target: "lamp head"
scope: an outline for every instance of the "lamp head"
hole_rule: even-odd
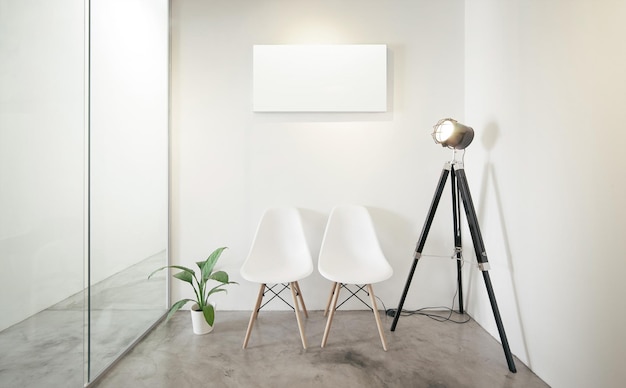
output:
[[[472,142],[474,136],[474,132],[472,128],[464,125],[451,118],[440,119],[435,125],[432,135],[434,142],[448,148],[457,150],[464,149]]]

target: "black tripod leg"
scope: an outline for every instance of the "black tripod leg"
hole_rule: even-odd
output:
[[[455,170],[460,193],[462,199],[468,222],[479,267],[482,271],[485,284],[500,337],[507,362],[510,371],[515,373],[516,369],[510,349],[498,307],[488,271],[488,261],[486,252],[480,231],[467,180],[464,169],[460,168]]]
[[[417,244],[413,263],[410,271],[397,309],[394,318],[390,331],[394,331],[398,322],[414,273],[429,232],[435,214],[449,174],[451,169],[451,165],[448,161],[442,170],[437,188],[431,203],[429,211],[419,239]]]
[[[455,254],[457,262],[457,280],[459,312],[460,314],[464,313],[463,295],[462,276],[462,261],[461,263],[462,242],[460,224],[460,211],[459,190],[456,183],[456,174],[453,167],[451,171],[452,204],[453,214],[454,242],[455,246]]]
[[[459,314],[464,314],[463,292],[462,277],[462,269],[461,254],[457,252],[457,278],[458,296],[459,310]]]

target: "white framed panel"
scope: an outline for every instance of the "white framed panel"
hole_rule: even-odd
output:
[[[253,45],[253,111],[258,112],[383,112],[387,110],[387,45]]]

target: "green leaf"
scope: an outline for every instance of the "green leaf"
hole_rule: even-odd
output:
[[[187,267],[182,266],[178,265],[171,265],[167,267],[171,268],[178,269],[182,271],[188,272],[193,275],[195,275],[195,271]]]
[[[180,272],[175,274],[172,276],[178,279],[189,283],[193,285],[193,275],[188,272],[184,271],[182,271]]]
[[[222,287],[221,289],[222,285],[219,285],[210,290],[207,296],[207,298],[212,295],[218,292],[227,292],[227,290],[223,288]]]
[[[239,284],[236,282],[229,282],[227,283],[218,285],[212,288],[208,293],[207,298],[211,295],[218,292],[227,292],[227,291],[224,287],[229,284]]]
[[[221,247],[214,250],[204,263],[202,266],[202,271],[201,278],[203,282],[206,282],[213,271],[216,264],[222,253],[228,247]]]
[[[209,279],[215,280],[222,283],[228,283],[229,279],[229,278],[228,274],[224,271],[218,271],[210,275]]]
[[[212,327],[214,323],[215,313],[213,305],[209,304],[205,306],[204,306],[202,310],[206,321]]]
[[[149,274],[148,279],[149,279],[156,273],[166,268],[169,268],[166,266],[164,267],[162,267],[155,270],[153,272]]]
[[[168,314],[166,318],[166,321],[170,319],[173,314],[181,308],[188,302],[195,302],[194,300],[190,299],[184,299],[178,301],[171,306],[169,310]]]
[[[182,271],[189,272],[193,277],[195,274],[195,272],[193,270],[183,266],[173,265],[169,266],[164,266],[153,271],[148,277],[148,279],[154,275],[157,272],[167,268],[171,268],[178,269]]]

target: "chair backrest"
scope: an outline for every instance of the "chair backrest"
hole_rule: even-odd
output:
[[[266,210],[260,221],[248,256],[241,269],[242,276],[249,280],[271,283],[279,283],[295,281],[311,274],[313,270],[312,259],[304,231],[299,211],[295,208],[289,207],[274,207]],[[265,281],[258,277],[259,273],[263,277],[268,277]]]
[[[392,275],[393,271],[381,249],[371,216],[365,207],[357,205],[342,205],[334,207],[329,217],[320,250],[318,268],[322,275],[343,283],[362,284],[372,283],[386,279]],[[354,283],[350,280],[360,280]]]

